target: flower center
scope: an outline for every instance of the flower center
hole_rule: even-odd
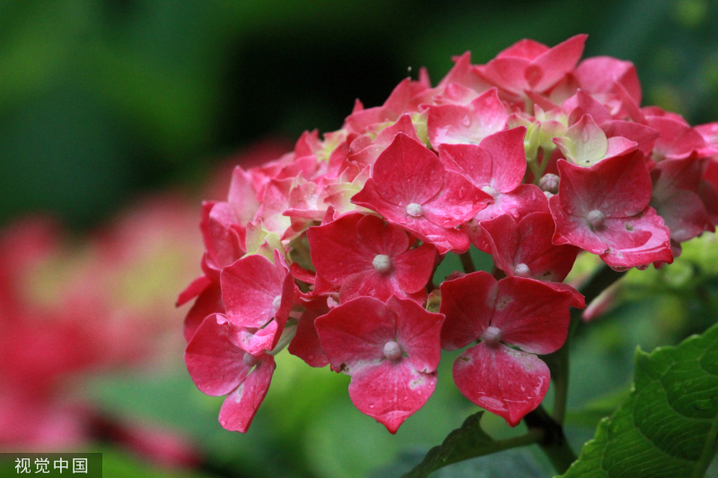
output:
[[[495,198],[499,193],[493,187],[486,185],[488,186],[484,186],[480,189],[484,192]]]
[[[499,328],[493,326],[489,326],[482,335],[481,339],[489,346],[494,346],[498,344],[502,337],[501,332]]]
[[[519,263],[521,264],[516,265],[514,273],[516,276],[525,278],[530,276],[530,270],[528,266],[524,263]]]
[[[381,254],[377,254],[374,258],[372,262],[374,269],[378,272],[382,273],[386,273],[390,271],[391,267],[391,261],[389,256]]]
[[[410,204],[406,206],[406,211],[407,215],[414,217],[419,217],[423,215],[422,207],[420,204],[416,203],[410,203]]]
[[[588,213],[587,218],[588,222],[592,228],[600,228],[604,223],[606,217],[601,211],[597,210],[593,210]]]
[[[255,357],[248,353],[244,353],[243,360],[246,366],[250,368],[255,366],[259,361],[259,359]]]
[[[402,356],[402,351],[400,345],[395,341],[389,341],[384,345],[383,352],[385,357],[390,360],[396,360]]]

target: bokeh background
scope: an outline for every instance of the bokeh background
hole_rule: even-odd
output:
[[[635,62],[644,89],[644,105],[658,105],[681,114],[694,125],[718,120],[718,2],[714,0],[608,0],[600,3],[557,0],[482,2],[463,0],[438,5],[436,1],[380,0],[235,0],[39,0],[31,2],[0,0],[0,230],[27,229],[30,216],[51,246],[36,247],[43,253],[19,265],[20,280],[9,275],[11,261],[31,240],[9,241],[0,269],[27,304],[8,309],[15,322],[63,309],[79,329],[125,319],[136,328],[132,338],[103,339],[121,349],[143,339],[147,350],[130,360],[103,357],[90,365],[63,368],[61,392],[92,411],[86,420],[93,432],[54,445],[104,451],[110,469],[136,476],[357,477],[397,476],[475,410],[445,377],[427,406],[405,423],[395,437],[352,407],[345,389],[349,378],[309,367],[283,352],[267,399],[247,436],[224,431],[215,420],[221,401],[198,393],[183,367],[181,323],[185,309],[173,310],[176,294],[200,271],[201,241],[198,227],[201,199],[222,199],[232,164],[280,156],[304,130],[337,130],[358,97],[367,107],[381,105],[398,81],[426,66],[434,84],[451,68],[451,57],[471,49],[473,63],[484,63],[517,40],[528,37],[552,46],[577,33],[589,33],[584,56],[607,55]],[[632,274],[618,294],[613,311],[580,330],[573,361],[570,403],[575,410],[569,435],[576,450],[592,435],[592,427],[629,388],[635,345],[648,349],[675,342],[715,322],[718,311],[718,251],[713,236],[703,235],[672,267]],[[546,462],[531,449],[448,468],[438,476],[487,476],[510,465],[525,476],[551,476]],[[488,417],[486,426],[499,436],[519,433]],[[166,439],[128,432],[129,423],[161,432]],[[77,295],[101,302],[101,306],[77,306]],[[8,440],[0,446],[16,450],[19,445]],[[448,359],[439,376],[450,376]],[[19,426],[0,419],[0,427]],[[26,359],[10,356],[8,364]]]

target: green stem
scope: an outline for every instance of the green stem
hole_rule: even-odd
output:
[[[562,474],[566,472],[570,466],[577,458],[565,437],[562,426],[549,415],[542,406],[540,406],[525,416],[524,420],[530,431],[535,430],[541,430],[541,438],[537,443],[547,456],[558,473]]]
[[[560,424],[563,424],[565,417],[568,392],[569,372],[569,361],[568,357],[570,347],[569,342],[571,337],[569,336],[563,347],[556,352],[555,357],[554,366],[551,370],[555,388],[554,395],[554,407],[552,413],[553,419]]]
[[[571,309],[571,321],[567,338],[561,349],[548,357],[555,386],[555,394],[553,418],[562,424],[565,417],[568,388],[569,362],[569,351],[571,341],[581,321],[582,309]],[[625,275],[626,271],[620,272],[616,271],[604,264],[601,268],[596,271],[578,290],[585,296],[586,305],[588,305],[606,289]]]
[[[559,472],[563,473],[576,458],[573,452],[565,441],[563,434],[562,425],[565,419],[569,379],[569,357],[570,343],[581,320],[582,311],[574,308],[571,312],[571,322],[566,341],[560,350],[543,358],[550,368],[555,389],[553,414],[549,417],[541,407],[527,416],[532,415],[526,422],[529,427],[533,426],[545,429],[548,442],[547,446],[542,445],[542,448]],[[585,296],[586,304],[590,304],[601,292],[625,275],[625,272],[617,272],[605,265],[594,273],[589,280],[580,287],[580,292]],[[565,466],[564,470],[558,468]]]
[[[469,251],[459,255],[460,260],[465,273],[469,274],[476,271],[472,258]]]
[[[541,147],[542,155],[541,163],[538,166],[538,173],[535,177],[535,184],[538,185],[540,180],[544,173],[549,163],[550,157],[555,148]],[[537,161],[538,164],[538,158]]]
[[[534,182],[535,185],[538,185],[538,181],[540,180],[541,176],[541,169],[537,159],[535,157],[528,160],[527,163],[532,174],[533,174]]]

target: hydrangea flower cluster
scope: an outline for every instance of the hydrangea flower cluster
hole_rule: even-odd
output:
[[[550,371],[540,356],[557,351],[566,341],[570,320],[569,307],[585,307],[583,296],[563,282],[580,251],[595,254],[616,271],[670,263],[679,252],[681,243],[714,228],[718,218],[718,123],[692,127],[680,116],[655,107],[641,107],[641,88],[633,64],[609,57],[581,59],[586,35],[577,35],[552,48],[531,40],[521,40],[484,65],[471,65],[469,52],[457,58],[451,71],[433,88],[424,69],[417,80],[404,79],[381,107],[366,108],[358,101],[340,130],[320,136],[316,131],[303,133],[292,152],[259,167],[234,170],[227,201],[204,202],[201,225],[205,246],[201,275],[180,296],[180,304],[196,298],[185,322],[186,363],[197,388],[210,395],[226,395],[219,417],[223,428],[246,432],[267,391],[275,368],[274,356],[285,347],[312,367],[325,367],[350,375],[349,397],[359,410],[381,422],[392,433],[427,401],[435,388],[441,351],[466,348],[453,363],[453,379],[460,391],[475,404],[503,417],[512,427],[541,403],[550,383]],[[434,272],[447,253],[466,254],[472,245],[493,257],[497,272],[455,272],[438,285],[433,282]]]

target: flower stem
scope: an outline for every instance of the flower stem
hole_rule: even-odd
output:
[[[465,273],[469,274],[476,271],[472,258],[469,251],[459,255],[460,260]]]
[[[550,368],[555,388],[554,408],[550,417],[541,406],[529,414],[524,419],[530,428],[542,428],[546,434],[543,441],[539,443],[559,473],[565,472],[576,457],[566,441],[562,427],[565,418],[568,393],[569,373],[569,353],[571,341],[581,320],[582,309],[571,309],[571,322],[566,341],[560,350],[543,358]],[[586,304],[590,304],[600,293],[625,275],[625,272],[617,272],[604,265],[580,288],[580,292],[585,296]]]
[[[566,472],[570,466],[577,458],[567,441],[561,425],[549,415],[541,405],[525,416],[524,420],[530,431],[535,430],[540,430],[542,434],[538,444],[547,456],[558,473],[562,474]]]
[[[568,388],[569,364],[569,352],[571,341],[581,320],[582,310],[578,309],[572,309],[570,326],[566,341],[558,351],[546,357],[546,362],[550,366],[555,388],[555,397],[552,418],[562,425],[565,417]],[[590,304],[602,292],[625,275],[625,272],[617,272],[604,264],[600,269],[593,274],[589,280],[580,287],[580,291],[585,297],[586,305]]]
[[[569,372],[569,361],[568,357],[570,347],[569,343],[572,338],[569,336],[563,347],[556,352],[551,371],[555,386],[554,399],[554,405],[552,413],[552,417],[558,424],[563,424],[565,417],[568,392]]]

